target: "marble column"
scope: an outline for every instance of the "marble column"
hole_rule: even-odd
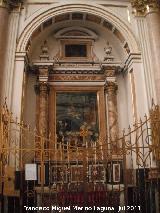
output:
[[[109,147],[113,150],[111,151],[115,151],[118,147],[118,142],[117,142],[119,130],[118,132],[118,120],[117,103],[117,91],[118,87],[116,83],[114,82],[108,81],[106,85],[106,91],[105,89],[107,96],[107,100],[108,116],[109,134],[109,143],[111,143],[111,147]]]
[[[135,15],[138,17],[143,17],[145,18],[148,30],[149,41],[151,54],[150,55],[151,59],[152,71],[152,75],[154,75],[154,77],[156,92],[157,101],[160,105],[160,68],[159,70],[160,64],[160,4],[159,0],[150,0],[146,1],[142,0],[143,1],[136,0],[132,0],[132,6],[134,9]]]
[[[36,148],[41,149],[39,150],[41,151],[36,153],[36,159],[41,158],[42,161],[42,155],[46,161],[47,158],[48,160],[49,154],[47,150],[49,147],[49,140],[48,142],[49,134],[49,109],[48,111],[49,105],[49,86],[48,82],[49,70],[49,66],[42,63],[44,65],[40,65],[36,68],[38,73],[38,81],[36,86],[35,87],[35,91],[37,96],[36,101],[36,125],[38,132],[39,138],[38,136],[35,142],[35,144]]]
[[[4,71],[5,59],[6,49],[7,37],[8,27],[9,11],[7,5],[3,3],[3,1],[1,0],[0,3],[0,103],[2,103],[1,96],[2,98],[2,89],[3,77]]]
[[[39,83],[39,118],[38,125],[39,133],[46,138],[48,138],[48,100],[49,86],[47,82],[42,82],[44,83]]]
[[[43,66],[43,65],[38,67],[38,74],[39,72],[38,79],[39,77],[38,83],[38,87],[37,85],[39,97],[38,106],[39,109],[38,110],[39,115],[38,116],[38,122],[37,124],[39,133],[44,137],[48,138],[48,98],[49,92],[48,77],[49,73],[48,66]]]
[[[48,158],[48,154],[47,150],[44,150],[49,148],[49,144],[48,140],[49,136],[49,129],[48,109],[48,103],[49,87],[48,82],[39,82],[35,87],[35,91],[37,96],[36,105],[36,124],[38,133],[38,137],[35,138],[35,147],[40,150],[36,152],[36,158],[41,160],[42,162],[42,152],[43,154],[43,160],[47,159]]]

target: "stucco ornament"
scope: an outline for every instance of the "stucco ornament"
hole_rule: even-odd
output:
[[[104,60],[105,61],[113,61],[114,59],[114,57],[112,55],[112,47],[109,43],[108,41],[107,44],[104,48],[105,55]]]
[[[43,55],[48,54],[48,45],[46,39],[41,47],[41,50]]]
[[[40,59],[43,60],[49,60],[48,46],[46,39],[41,47],[41,52]]]
[[[106,56],[110,56],[112,52],[112,48],[109,44],[109,42],[107,42],[107,45],[104,49]]]

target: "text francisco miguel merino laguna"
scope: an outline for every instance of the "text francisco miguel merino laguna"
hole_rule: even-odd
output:
[[[83,206],[85,207],[74,205],[76,206],[68,206],[62,207],[54,205],[50,207],[34,207],[24,206],[25,210],[28,211],[43,211],[41,210],[46,211],[56,211],[60,212],[65,211],[71,211],[73,209],[77,211],[96,211],[94,210],[102,212],[107,211],[113,211],[116,209],[113,207],[104,207],[100,206],[102,207],[94,206]],[[137,212],[140,212],[140,206],[118,206],[118,212],[122,211],[123,210],[130,210],[132,211],[137,210]]]

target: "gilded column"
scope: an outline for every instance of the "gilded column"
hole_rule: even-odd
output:
[[[114,82],[108,81],[106,85],[107,103],[108,113],[108,117],[109,135],[109,143],[111,143],[111,147],[114,152],[118,147],[118,141],[117,143],[118,135],[118,119],[117,102],[117,91],[118,87],[116,83]]]
[[[160,86],[159,81],[160,83],[160,72],[159,68],[160,66],[160,35],[160,2],[157,0],[140,0],[142,1],[136,0],[132,0],[132,6],[134,9],[135,15],[138,17],[144,17],[146,21],[148,31],[150,48],[151,53],[150,57],[151,57],[152,72],[153,70],[155,84],[157,100],[159,104],[160,102]]]
[[[0,103],[2,100],[1,101],[2,93],[2,88],[3,78],[4,70],[5,58],[6,48],[7,38],[6,40],[7,36],[8,24],[9,14],[9,10],[7,4],[5,4],[3,0],[0,0]]]

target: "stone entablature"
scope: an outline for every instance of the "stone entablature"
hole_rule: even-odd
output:
[[[105,84],[106,79],[110,78],[114,78],[122,71],[122,67],[119,65],[111,65],[113,64],[107,65],[106,63],[102,64],[71,64],[57,64],[49,65],[45,64],[35,63],[28,71],[36,75],[40,78],[42,79],[46,78],[46,74],[41,72],[40,74],[40,70],[48,70],[47,79],[48,77],[49,82],[58,81],[84,81],[93,82],[91,81],[98,82],[104,82]]]

